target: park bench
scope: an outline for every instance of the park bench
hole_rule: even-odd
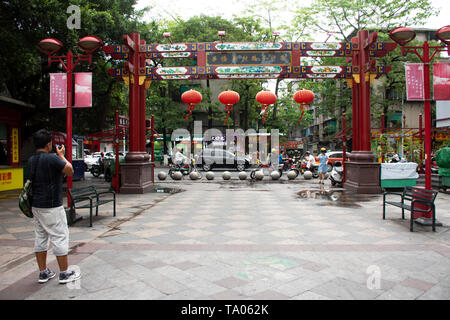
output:
[[[416,187],[406,186],[402,193],[392,192],[388,191],[383,193],[383,219],[385,219],[385,210],[386,204],[389,204],[398,207],[402,209],[402,219],[405,219],[404,211],[407,210],[411,212],[410,231],[413,232],[414,212],[427,213],[432,212],[432,230],[435,231],[435,224],[436,218],[434,201],[438,193],[437,191],[429,190],[424,189]],[[388,195],[396,195],[400,197],[400,201],[394,201],[386,199]]]
[[[71,210],[86,208],[90,208],[90,227],[92,227],[93,211],[94,206],[96,209],[95,215],[98,216],[98,206],[111,202],[113,202],[113,216],[116,216],[116,196],[114,191],[105,190],[99,191],[93,186],[87,186],[89,187],[84,187],[69,189],[69,193],[71,198]],[[106,199],[103,195],[112,194],[112,198],[107,196]]]

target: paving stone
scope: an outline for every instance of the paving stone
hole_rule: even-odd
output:
[[[291,300],[331,300],[331,298],[309,291],[308,291],[293,297],[292,296]]]
[[[416,299],[422,295],[424,291],[410,287],[406,287],[402,285],[397,285],[385,292],[376,297],[377,300],[411,300]]]
[[[315,293],[335,299],[340,300],[362,300],[373,299],[379,295],[377,291],[368,289],[367,286],[362,285],[358,283],[345,279],[337,278],[314,288],[315,289],[310,290]]]

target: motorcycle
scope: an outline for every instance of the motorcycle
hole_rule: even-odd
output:
[[[171,178],[173,179],[173,177],[174,173],[178,171],[182,173],[184,175],[188,175],[192,172],[193,168],[193,164],[194,160],[191,160],[191,164],[169,164],[170,168],[168,173]]]
[[[333,168],[330,174],[329,179],[330,179],[333,186],[338,185],[342,185],[343,181],[344,170],[342,164],[343,163],[339,161],[335,161],[334,164]]]
[[[102,158],[99,158],[97,162],[91,166],[90,172],[93,176],[97,178],[98,177],[102,174],[104,174],[105,169],[104,162]]]

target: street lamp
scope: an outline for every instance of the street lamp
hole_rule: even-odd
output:
[[[450,43],[450,26],[445,26],[436,31],[435,36],[446,45],[434,46],[430,46],[426,40],[422,46],[407,46],[405,45],[415,38],[416,34],[413,29],[406,27],[399,27],[392,30],[389,33],[390,38],[403,47],[402,48],[402,53],[403,57],[407,53],[415,53],[420,59],[424,65],[424,90],[425,96],[424,103],[425,125],[425,152],[426,156],[425,163],[425,189],[432,190],[431,183],[431,108],[430,77],[430,63],[437,53],[443,51],[447,50],[450,55],[450,47],[448,46]],[[418,52],[422,49],[422,53]]]
[[[91,64],[91,54],[103,45],[102,40],[94,36],[86,36],[78,41],[78,47],[87,53],[85,54],[77,55],[73,55],[71,51],[69,50],[66,56],[55,56],[53,55],[61,49],[64,45],[59,40],[52,38],[48,38],[40,41],[38,45],[39,50],[48,56],[48,64],[49,66],[54,62],[60,63],[66,71],[67,75],[67,97],[66,120],[66,146],[67,150],[66,155],[67,160],[72,164],[72,86],[73,88],[72,79],[72,75],[73,71],[80,61],[86,61]],[[72,189],[72,177],[67,177],[67,191],[68,207],[70,207],[70,197],[69,190]]]

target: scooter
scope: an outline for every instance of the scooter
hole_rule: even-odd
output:
[[[97,162],[97,163],[92,165],[90,170],[91,174],[95,177],[99,177],[102,173],[103,175],[105,170],[104,163],[104,162],[102,158],[99,158]]]
[[[193,170],[194,165],[194,161],[192,158],[191,163],[192,164],[171,164],[170,167],[168,174],[173,180],[174,173],[178,171],[182,173],[184,175],[189,175]]]
[[[338,185],[342,185],[343,181],[343,176],[344,172],[342,164],[343,163],[339,161],[335,161],[334,164],[334,165],[329,177],[333,186]]]

